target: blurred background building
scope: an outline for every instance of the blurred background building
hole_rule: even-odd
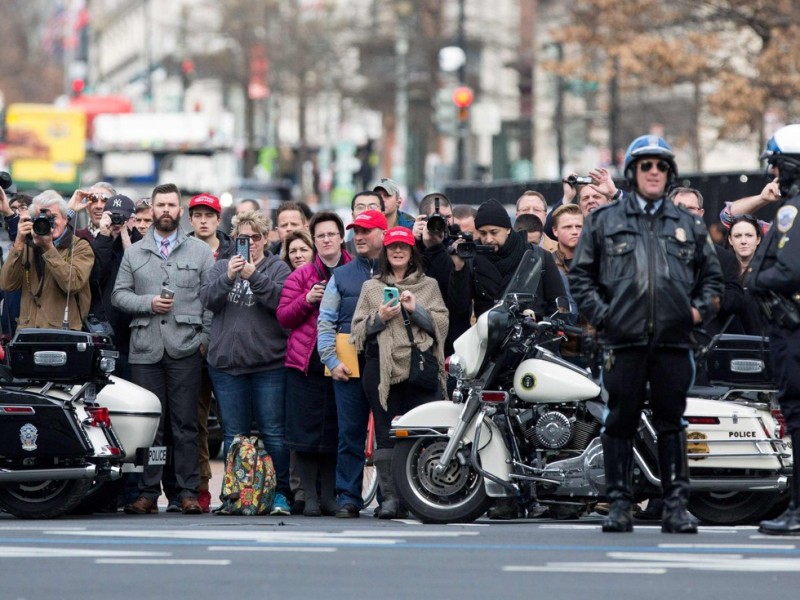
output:
[[[774,128],[797,119],[798,77],[786,57],[799,55],[800,8],[793,2],[777,2],[768,10],[742,0],[655,2],[651,0],[573,0],[226,0],[7,0],[0,32],[9,49],[0,60],[0,90],[9,128],[0,155],[32,185],[62,185],[64,189],[102,178],[145,190],[161,180],[175,181],[188,192],[205,190],[234,197],[260,186],[314,202],[348,204],[354,190],[366,188],[378,176],[390,176],[406,187],[410,198],[457,183],[541,182],[602,165],[617,168],[629,139],[646,132],[662,134],[675,146],[683,173],[744,172],[758,169],[758,151]],[[67,126],[53,127],[53,115],[11,106],[31,102],[82,113],[85,138],[62,152],[54,141],[17,143]],[[37,146],[49,146],[52,170],[38,172],[43,163],[18,163]],[[472,94],[453,94],[466,86]]]

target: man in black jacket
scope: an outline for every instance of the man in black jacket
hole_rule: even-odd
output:
[[[673,153],[667,142],[656,136],[641,136],[632,142],[625,156],[625,175],[634,192],[588,214],[569,272],[570,287],[580,310],[597,330],[600,343],[605,347],[602,381],[608,393],[608,412],[602,437],[606,482],[606,495],[612,506],[601,528],[606,532],[632,532],[632,482],[633,442],[649,386],[653,425],[658,435],[659,468],[663,491],[662,532],[696,533],[696,522],[687,511],[689,483],[683,415],[694,371],[691,351],[693,326],[716,314],[724,288],[720,266],[702,220],[677,207],[664,197],[668,186],[678,176]]]
[[[415,220],[413,231],[417,244],[426,262],[424,269],[426,275],[437,280],[441,293],[449,312],[449,327],[444,349],[446,356],[452,354],[454,341],[469,328],[472,311],[471,299],[468,294],[450,293],[450,278],[463,278],[467,276],[467,270],[456,271],[449,253],[452,241],[450,234],[461,230],[453,224],[453,213],[450,201],[443,193],[431,193],[422,198],[419,204],[419,215]],[[438,201],[438,213],[444,221],[446,227],[439,232],[437,224],[432,227],[427,226],[429,218],[436,213]],[[465,279],[461,285],[467,284]]]
[[[556,312],[556,297],[567,295],[564,284],[552,254],[544,251],[527,243],[526,233],[513,231],[510,218],[505,209],[497,200],[491,199],[479,206],[475,219],[475,225],[482,245],[495,247],[491,254],[479,254],[475,257],[471,282],[471,296],[474,300],[475,315],[479,316],[491,308],[500,300],[524,253],[529,249],[540,252],[544,260],[542,274],[535,295],[533,310],[537,316],[548,316]]]

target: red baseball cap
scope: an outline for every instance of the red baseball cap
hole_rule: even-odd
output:
[[[353,222],[347,225],[346,229],[351,229],[355,227],[360,227],[366,229],[372,229],[377,228],[385,230],[389,227],[388,226],[385,216],[380,211],[374,210],[366,210],[358,215]]]
[[[383,240],[383,245],[386,246],[397,243],[403,243],[413,247],[416,242],[413,234],[411,230],[405,227],[397,226],[386,231]]]
[[[192,197],[189,203],[189,209],[200,206],[209,208],[221,215],[222,210],[220,200],[216,197],[212,195],[203,193]]]

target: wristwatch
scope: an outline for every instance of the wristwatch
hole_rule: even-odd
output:
[[[611,201],[615,201],[621,198],[622,194],[622,190],[618,188],[614,194],[608,199]]]

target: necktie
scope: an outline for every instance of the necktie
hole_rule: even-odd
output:
[[[162,256],[165,260],[169,258],[170,250],[169,239],[163,239],[160,243],[161,247],[160,248],[160,252]]]
[[[648,217],[652,217],[654,213],[654,208],[655,208],[653,203],[647,203],[645,206],[645,213]]]

